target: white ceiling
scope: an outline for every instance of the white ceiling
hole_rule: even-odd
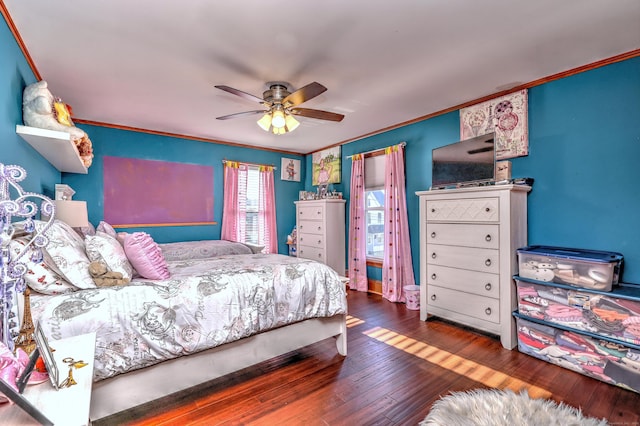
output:
[[[76,0],[3,0],[6,7],[42,79],[48,81],[51,92],[72,106],[77,119],[294,152],[307,153],[359,137],[520,85],[640,48],[640,0],[385,0],[288,0],[184,1],[120,0],[98,1]],[[259,115],[221,121],[215,117],[262,108],[257,104],[217,89],[213,85],[226,85],[261,97],[268,81],[288,81],[293,91],[316,80],[329,90],[300,106],[346,114],[340,123],[300,117],[301,126],[292,133],[278,136],[265,132],[255,123]]]

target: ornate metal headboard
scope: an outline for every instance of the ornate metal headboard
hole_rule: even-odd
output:
[[[43,255],[42,248],[48,244],[48,239],[45,234],[53,222],[55,215],[55,206],[51,199],[43,195],[24,191],[18,183],[25,179],[27,173],[22,167],[14,165],[5,165],[0,162],[0,317],[3,326],[0,331],[0,339],[10,350],[14,351],[14,339],[17,335],[17,312],[14,308],[13,303],[16,293],[22,293],[26,287],[24,276],[28,269],[25,259],[37,263],[42,261]],[[19,235],[26,236],[26,245],[11,245],[11,240]],[[40,214],[49,218],[42,226],[36,226],[35,218]],[[14,222],[14,218],[23,219],[19,226]]]

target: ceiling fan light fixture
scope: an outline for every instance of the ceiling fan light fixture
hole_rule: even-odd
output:
[[[292,115],[288,114],[286,115],[285,116],[285,123],[287,131],[291,132],[292,131],[296,129],[300,124]]]
[[[276,128],[282,128],[285,126],[286,122],[284,113],[281,109],[277,109],[273,111],[272,116],[272,120],[271,124]]]
[[[257,123],[263,130],[268,132],[270,129],[272,121],[271,113],[267,111],[261,119],[257,121]]]
[[[344,115],[322,110],[297,107],[299,105],[323,93],[328,89],[319,83],[313,82],[290,93],[287,84],[275,82],[269,84],[269,89],[264,92],[262,98],[225,85],[216,85],[217,88],[251,101],[256,101],[268,109],[241,112],[218,117],[218,121],[262,113],[264,115],[256,122],[264,131],[276,134],[284,134],[295,130],[300,124],[291,114],[322,120],[339,122],[343,119]]]

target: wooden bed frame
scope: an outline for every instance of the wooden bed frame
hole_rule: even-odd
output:
[[[337,352],[346,357],[347,347],[346,314],[342,314],[327,318],[315,318],[281,327],[201,352],[166,361],[156,365],[97,382],[93,384],[90,413],[90,420],[94,421],[122,411],[217,378],[314,343],[330,338],[336,338]]]

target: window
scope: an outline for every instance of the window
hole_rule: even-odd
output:
[[[366,211],[366,228],[367,232],[366,255],[368,259],[382,260],[384,251],[384,203],[385,199],[384,182],[384,175],[385,159],[384,155],[365,157],[365,189]]]
[[[252,165],[248,165],[246,173],[239,173],[239,191],[241,195],[239,198],[239,209],[244,213],[245,221],[239,225],[245,229],[240,232],[240,236],[244,236],[244,243],[259,244],[259,193],[260,185],[259,166]]]
[[[367,258],[371,258],[382,259],[384,250],[384,189],[376,189],[374,190],[365,190],[366,210],[366,219],[367,237],[366,252]]]
[[[223,223],[220,238],[228,240],[263,245],[265,253],[277,253],[278,251],[273,172],[273,166],[253,165],[231,161],[226,161],[225,166]]]

